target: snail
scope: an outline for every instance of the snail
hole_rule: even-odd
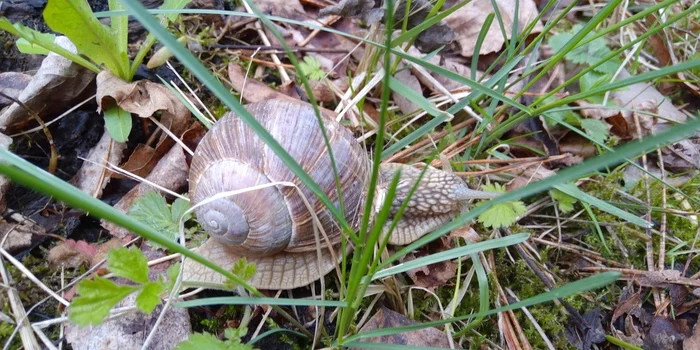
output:
[[[230,271],[238,258],[245,257],[247,262],[256,265],[256,274],[247,282],[258,289],[290,289],[311,284],[334,269],[340,258],[341,229],[325,205],[235,113],[229,112],[216,122],[199,143],[192,158],[189,177],[189,196],[198,222],[211,237],[195,251]],[[337,207],[339,203],[335,177],[317,118],[311,105],[301,101],[274,99],[246,105],[247,109],[256,119],[302,167]],[[389,239],[390,244],[405,245],[448,222],[463,210],[469,199],[492,198],[497,194],[472,190],[459,176],[430,167],[424,175],[405,212]],[[359,229],[370,180],[371,166],[369,155],[349,130],[322,111],[322,118],[335,159],[340,185],[345,218],[352,229]],[[392,216],[399,209],[422,170],[403,164],[381,164],[375,207],[380,204],[390,181],[398,168],[402,170],[391,211]],[[185,261],[183,281],[216,287],[224,284],[223,276],[189,259]],[[212,200],[212,195],[239,190],[235,195],[218,196]],[[322,230],[313,228],[317,218]]]

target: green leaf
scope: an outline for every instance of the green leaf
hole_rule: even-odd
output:
[[[237,260],[234,264],[232,268],[232,273],[237,276],[244,281],[248,281],[256,272],[256,266],[253,264],[248,264],[246,258],[242,257]],[[235,288],[237,286],[234,282],[230,280],[226,282],[226,286],[231,289]]]
[[[69,315],[69,320],[79,326],[84,326],[90,324],[97,325],[109,315],[109,311],[118,303],[127,296],[139,288],[135,286],[119,286],[107,279],[97,276],[92,280],[83,280],[77,286],[77,291],[79,296],[73,299],[68,309]]]
[[[177,221],[173,219],[174,215],[170,210],[164,197],[156,192],[149,192],[134,201],[129,211],[129,215],[156,230],[166,237],[172,240],[176,240],[179,232],[179,225]],[[176,210],[181,210],[183,204],[176,204]],[[160,247],[160,245],[153,245]]]
[[[570,196],[563,192],[555,189],[549,191],[550,196],[557,202],[559,210],[565,213],[572,211],[574,209],[573,205],[578,201],[575,197]]]
[[[136,298],[136,305],[141,312],[148,314],[152,312],[155,307],[161,304],[161,300],[160,295],[164,289],[163,283],[159,282],[149,282],[143,286],[140,293]]]
[[[168,268],[166,272],[167,276],[166,287],[168,290],[172,290],[174,287],[176,281],[180,272],[181,264],[180,262],[179,262],[172,265]]]
[[[16,42],[16,46],[21,53],[28,54],[33,54],[48,55],[49,50],[35,43],[31,43],[23,38],[19,38]],[[37,33],[45,38],[42,40],[50,40],[52,43],[55,39],[55,35],[48,33]]]
[[[103,64],[116,75],[122,78],[127,78],[129,63],[127,52],[119,50],[119,33],[104,25],[95,17],[86,1],[66,0],[49,0],[43,13],[46,24],[53,30],[63,34],[70,39],[80,52],[98,64]]]
[[[54,42],[55,38],[50,37],[45,34],[17,23],[13,25],[5,17],[0,17],[0,29],[8,32],[23,39],[32,46],[38,46],[50,51],[54,52],[66,58],[91,70],[97,74],[100,70],[96,65],[80,56],[62,47]]]
[[[193,0],[165,0],[159,9],[182,9],[189,4]],[[172,22],[178,17],[179,13],[170,13],[172,14],[161,15],[169,21]]]
[[[574,63],[588,65],[592,65],[603,59],[612,52],[608,47],[604,37],[599,37],[586,44],[572,50],[565,54],[565,58]],[[562,33],[550,37],[548,44],[555,52],[562,50],[567,43],[573,38],[576,33],[583,29],[583,25],[576,24],[570,32]],[[614,59],[607,61],[595,68],[596,71],[604,73],[613,73],[620,67],[621,61]],[[585,36],[583,40],[589,39],[595,36],[596,32],[592,31]]]
[[[312,80],[321,80],[325,76],[325,72],[321,68],[321,64],[319,60],[311,56],[305,56],[303,61],[298,64],[302,71],[301,73],[308,78]]]
[[[144,284],[149,283],[148,274],[149,270],[146,257],[139,248],[133,246],[130,248],[121,247],[110,250],[107,256],[108,269],[116,276],[126,278],[138,283]]]
[[[520,201],[513,201],[492,206],[478,217],[478,221],[482,223],[486,227],[491,227],[496,228],[509,226],[516,222],[526,211],[526,207],[524,203]],[[502,185],[495,183],[483,186],[483,191],[492,192],[505,193],[506,189]],[[481,205],[483,202],[478,204]]]
[[[118,106],[114,105],[107,108],[104,111],[105,126],[111,137],[118,142],[126,142],[130,133],[132,126],[132,118],[130,113],[125,111]]]
[[[128,16],[115,16],[111,18],[111,27],[112,31],[116,34],[117,51],[121,53],[122,52],[128,53]],[[118,0],[109,0],[108,2],[110,11],[115,11],[126,10],[122,3]],[[127,68],[128,66],[128,58],[127,60]]]
[[[189,336],[188,340],[181,342],[177,345],[176,350],[201,350],[205,349],[220,350],[231,350],[224,341],[220,340],[215,336],[211,334],[204,332],[206,333],[196,333]]]
[[[172,215],[171,213],[172,222],[179,223],[180,219],[189,208],[190,210],[190,202],[180,198],[177,198],[173,203],[171,207]],[[184,220],[185,221],[192,217],[191,211]],[[178,230],[179,232],[179,225]]]
[[[588,118],[581,120],[581,125],[584,131],[592,138],[600,143],[604,143],[604,142],[609,136],[609,130],[608,125],[604,122],[600,120]]]

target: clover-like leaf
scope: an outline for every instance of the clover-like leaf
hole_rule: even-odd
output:
[[[68,309],[69,316],[69,320],[77,325],[82,326],[90,324],[97,325],[109,315],[110,310],[124,298],[138,289],[138,286],[120,286],[109,280],[98,276],[91,280],[84,280],[79,283],[77,287],[78,296],[73,299]]]
[[[143,254],[137,247],[133,246],[129,249],[122,247],[110,250],[107,256],[108,268],[114,275],[129,279],[135,282],[145,284],[149,282],[148,275],[149,270],[146,257]]]

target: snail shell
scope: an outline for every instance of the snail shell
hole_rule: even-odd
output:
[[[212,238],[197,250],[228,270],[241,256],[257,266],[257,272],[250,282],[254,286],[265,289],[287,289],[309,284],[329,272],[341,256],[323,248],[320,260],[316,247],[320,239],[322,248],[328,246],[321,233],[315,234],[313,218],[303,199],[307,200],[321,224],[323,230],[333,246],[340,242],[340,228],[324,205],[259,137],[235,113],[228,113],[209,130],[195,150],[190,169],[190,197],[193,205],[203,204],[194,210],[198,221]],[[338,207],[338,194],[328,152],[314,110],[307,104],[290,100],[271,100],[247,105],[247,109],[256,119],[302,167]],[[353,229],[358,229],[369,180],[370,165],[368,156],[349,131],[330,117],[323,115],[323,120],[337,166],[343,197],[345,219]],[[201,266],[191,271],[186,271],[185,280],[221,282],[222,276]],[[277,182],[291,182],[297,187],[274,185],[209,201],[205,200],[220,193],[247,189]]]
[[[227,113],[204,137],[196,149],[190,168],[190,197],[199,223],[212,237],[195,251],[229,270],[240,257],[256,265],[256,274],[247,282],[259,289],[289,289],[307,285],[319,279],[332,270],[342,256],[338,246],[341,238],[341,230],[325,206],[260,138],[235,113]],[[246,108],[301,166],[337,206],[338,196],[334,174],[318,121],[313,109],[308,103],[284,99],[249,104]],[[464,209],[468,199],[491,198],[494,194],[471,190],[459,176],[428,167],[414,195],[409,200],[407,209],[388,241],[392,244],[407,244],[451,220]],[[344,206],[345,219],[354,230],[358,228],[367,194],[371,166],[367,153],[345,128],[329,116],[323,114],[323,120],[336,162]],[[402,169],[399,184],[391,206],[391,216],[395,215],[423,170],[400,164],[382,164],[375,208],[384,203],[383,194],[397,169]],[[184,267],[183,280],[218,288],[224,283],[224,276],[188,259]],[[317,215],[323,233],[315,232],[312,211]],[[296,186],[281,186],[278,182],[290,182]],[[233,195],[224,195],[232,191],[244,191]],[[390,225],[390,221],[384,228],[385,235]]]

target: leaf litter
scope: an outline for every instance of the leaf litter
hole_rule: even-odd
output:
[[[505,165],[499,172],[491,168],[490,158],[466,166],[511,191],[556,174],[558,170],[600,153],[600,143],[626,142],[663,131],[669,124],[686,121],[688,114],[667,97],[667,90],[645,82],[601,96],[575,102],[570,112],[561,114],[556,121],[524,124],[520,133],[509,134],[515,141],[506,154],[541,158],[533,163]],[[257,38],[259,27],[251,21],[238,28],[216,16],[185,16],[185,23],[199,29],[211,21],[216,43],[199,49],[213,49],[202,56],[222,74],[247,103],[275,98],[306,99],[296,80],[286,80],[280,72],[305,75],[312,80],[314,97],[324,103],[323,108],[336,116],[361,88],[347,73],[376,68],[368,66],[369,47],[331,33],[313,31],[293,25],[276,23],[288,42],[296,51],[303,66],[301,72],[293,72],[286,63],[275,64],[271,51],[253,43],[250,50],[226,49],[227,45]],[[170,206],[156,188],[108,170],[108,165],[121,163],[122,152],[129,159],[119,167],[177,194],[185,188],[189,156],[169,135],[154,128],[149,118],[143,120],[148,129],[143,135],[133,134],[127,143],[116,143],[106,134],[84,163],[88,170],[82,170],[72,182],[97,197],[110,196],[109,202],[124,213],[134,208],[146,216],[139,218],[173,233],[175,205]],[[518,1],[519,12],[515,20],[513,0],[495,0],[504,29],[495,20],[485,33],[485,39],[475,57],[477,37],[487,15],[494,14],[493,1],[474,0],[419,35],[407,52],[415,57],[425,58],[425,53],[441,48],[426,60],[465,77],[487,78],[491,76],[471,69],[472,60],[479,57],[480,69],[495,54],[503,51],[517,21],[516,34],[533,23],[532,36],[544,29],[542,21],[532,22],[539,13],[535,1]],[[660,348],[697,343],[698,326],[683,320],[674,320],[664,314],[659,316],[635,296],[618,302],[610,322],[610,311],[587,302],[581,311],[585,326],[570,321],[558,336],[576,348],[587,349],[603,342],[608,328],[614,336],[637,346]],[[97,105],[102,111],[113,103],[142,118],[160,117],[160,123],[193,150],[205,130],[200,123],[191,124],[189,111],[162,84],[143,80],[128,84],[103,71],[96,79]],[[284,3],[270,0],[255,2],[266,14],[326,25],[365,38],[370,32],[363,26],[382,23],[384,12],[377,1],[345,0],[333,5],[312,1]],[[694,179],[700,159],[696,140],[684,140],[662,149],[660,159],[653,152],[644,168],[678,187]],[[158,310],[150,315],[135,313],[131,324],[106,322],[90,333],[70,327],[67,340],[75,347],[123,338],[137,348],[144,340],[143,324],[151,324]],[[459,94],[471,89],[433,72],[429,77],[403,60],[393,77],[430,101],[449,101],[443,89]],[[676,270],[650,271],[634,281],[642,288],[657,288],[668,292],[674,307],[683,315],[693,314],[691,307],[694,296],[685,288],[696,283],[689,275]],[[442,251],[458,237],[473,242],[481,240],[477,230],[518,225],[537,228],[548,222],[522,216],[527,211],[524,203],[503,205],[478,220],[480,226],[465,228],[434,251]],[[51,249],[51,264],[76,267],[96,264],[101,246],[86,240],[67,240]],[[413,284],[438,292],[456,276],[455,262],[449,261],[407,272]],[[568,63],[551,72],[551,82],[562,81],[559,74],[570,74],[611,52],[604,41],[595,41],[567,55]],[[579,211],[584,203],[554,189],[548,202],[535,202],[527,213],[548,212],[545,208],[558,207],[557,220],[569,220],[568,216]],[[421,333],[372,340],[390,344],[418,344],[437,347],[447,338],[442,330],[431,328]],[[413,323],[404,317],[382,306],[362,331]],[[540,231],[542,241],[550,239],[558,254],[574,254],[563,247],[595,248],[587,236],[567,235],[559,247],[550,233]],[[617,81],[633,75],[624,68],[617,72],[620,61],[612,61],[596,69],[597,75],[580,80],[582,90],[611,72]],[[407,30],[421,24],[432,9],[432,2],[412,1]],[[160,325],[156,343],[170,348],[190,332],[189,317],[184,312],[178,336],[168,339],[160,333],[171,326]],[[399,117],[420,110],[419,104],[393,91],[392,103]],[[514,320],[502,323],[508,345],[521,342],[528,348],[528,340],[516,339],[525,323]],[[19,96],[26,92],[27,75],[17,77],[17,83],[3,85],[0,74],[0,90]],[[131,240],[129,232],[103,221],[102,225],[115,238],[103,246]],[[583,268],[604,265],[618,258],[588,253]],[[626,189],[632,188],[643,174],[639,169],[628,165],[624,170]],[[657,35],[651,42],[662,66],[669,63],[663,51],[670,46]],[[364,113],[377,110],[378,88],[366,90]],[[549,43],[555,50],[572,38],[572,31],[553,36]],[[419,162],[425,149],[406,153],[405,160]],[[215,49],[238,55],[222,64]],[[135,307],[139,302],[133,295],[118,305]],[[362,117],[353,112],[345,117],[357,126]],[[569,121],[582,135],[561,126],[557,121]],[[263,30],[272,43],[264,47],[279,45],[269,30]],[[218,8],[214,2],[202,2],[194,7]],[[446,161],[459,162],[456,153],[444,156]],[[505,94],[512,97],[521,85],[516,85]],[[145,243],[141,247],[148,255],[155,251]],[[346,52],[323,52],[335,46]],[[535,96],[557,85],[545,85]],[[8,123],[21,130],[27,127],[14,122]],[[468,133],[462,139],[475,146]],[[75,102],[58,102],[59,109]],[[396,13],[402,16],[406,9],[399,7]],[[28,83],[38,82],[38,72]],[[567,222],[559,230],[573,228]],[[36,95],[50,96],[38,89]],[[150,198],[147,208],[139,208]],[[577,92],[567,87],[566,94]],[[284,54],[275,53],[284,62]],[[509,82],[519,75],[511,74]],[[450,1],[445,8],[456,5]]]

